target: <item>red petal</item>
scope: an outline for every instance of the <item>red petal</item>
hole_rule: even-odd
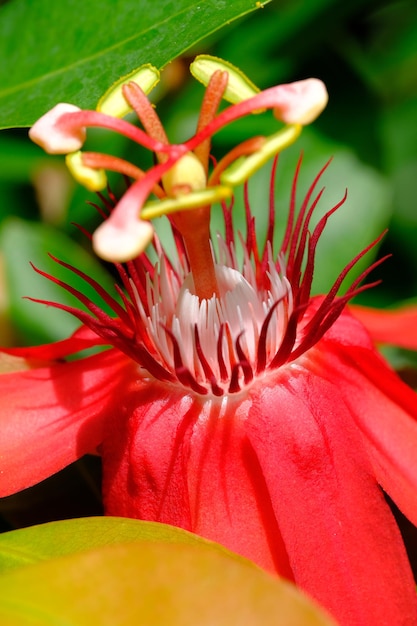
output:
[[[103,419],[114,411],[120,400],[120,386],[132,368],[132,362],[115,349],[73,362],[51,364],[45,367],[0,374],[0,496],[7,496],[41,481],[97,447],[102,442]]]
[[[417,396],[388,366],[376,352],[361,348],[351,348],[343,352],[324,341],[323,345],[328,352],[323,352],[323,370],[328,368],[328,360],[332,362],[333,375],[339,376],[343,383],[341,391],[355,421],[362,433],[374,466],[374,471],[378,481],[408,518],[417,526]]]
[[[346,311],[328,332],[320,343],[320,352],[316,351],[316,363],[321,362],[319,369],[320,375],[325,377],[329,371],[328,362],[332,363],[331,376],[339,376],[344,383],[340,389],[356,423],[360,430],[374,466],[374,471],[378,481],[410,520],[417,526],[417,396],[392,370],[372,346],[368,334],[362,324]]]
[[[417,350],[417,306],[408,306],[393,310],[382,310],[369,308],[355,305],[351,305],[350,308],[355,317],[362,322],[375,342],[397,345],[408,349]]]
[[[296,582],[332,613],[341,623],[367,626],[374,624],[413,624],[417,619],[417,602],[412,574],[398,528],[374,478],[358,431],[340,392],[345,380],[336,373],[332,375],[332,361],[325,361],[331,383],[308,371],[309,364],[306,357],[306,370],[300,363],[281,371],[274,380],[264,379],[248,413],[248,434],[264,475],[281,533],[287,549]],[[355,399],[360,403],[361,393]]]
[[[190,530],[204,537],[218,542],[274,571],[278,568],[291,579],[292,573],[288,566],[288,559],[259,468],[247,444],[244,427],[247,408],[245,400],[228,398],[227,403],[218,399],[206,400],[186,395],[172,386],[155,383],[131,399],[134,409],[131,414],[128,410],[123,422],[113,423],[113,430],[107,432],[102,448],[106,513],[112,515],[134,517],[167,523]]]

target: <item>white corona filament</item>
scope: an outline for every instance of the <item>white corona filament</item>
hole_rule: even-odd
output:
[[[237,268],[237,261],[234,253],[220,238],[219,247],[223,263],[216,265],[216,275],[221,296],[200,300],[194,293],[193,276],[184,268],[179,268],[179,274],[174,272],[163,259],[156,265],[153,280],[148,276],[147,287],[148,313],[137,295],[136,303],[139,314],[161,364],[170,371],[175,370],[173,341],[166,329],[170,331],[177,341],[181,354],[182,364],[189,370],[196,381],[210,390],[210,385],[197,352],[195,337],[196,326],[201,349],[218,383],[222,388],[218,352],[218,339],[221,326],[226,327],[221,346],[222,356],[230,377],[233,364],[239,361],[235,344],[238,337],[247,359],[255,372],[257,363],[257,350],[263,323],[272,306],[276,307],[269,323],[265,345],[267,366],[278,350],[285,334],[289,317],[293,311],[292,291],[282,263],[278,272],[269,246],[266,271],[269,281],[269,290],[260,290],[257,286],[252,264],[246,252],[240,272]]]

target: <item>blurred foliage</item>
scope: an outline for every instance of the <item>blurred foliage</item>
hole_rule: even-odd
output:
[[[327,159],[334,158],[323,179],[326,189],[317,217],[341,198],[347,186],[349,195],[344,207],[333,218],[320,244],[315,283],[316,292],[326,290],[344,265],[385,228],[390,227],[379,254],[393,253],[393,257],[375,272],[374,277],[383,278],[382,286],[367,293],[362,300],[384,306],[417,294],[417,249],[414,242],[417,234],[417,213],[414,209],[417,173],[417,78],[414,70],[417,53],[417,8],[411,0],[396,2],[377,1],[342,3],[331,0],[317,0],[309,4],[301,0],[283,0],[271,3],[213,33],[168,67],[157,91],[158,109],[173,142],[182,140],[193,132],[203,88],[188,77],[188,63],[197,51],[218,55],[241,67],[261,88],[314,75],[325,81],[330,95],[328,108],[311,128],[306,129],[300,141],[281,157],[276,187],[278,220],[284,224],[293,171],[301,150],[305,151],[299,198]],[[66,171],[61,158],[49,157],[27,140],[26,130],[4,130],[0,136],[0,204],[2,250],[5,257],[3,272],[4,298],[0,301],[3,343],[39,342],[58,339],[60,327],[64,337],[75,324],[61,316],[44,318],[37,305],[21,299],[24,295],[63,300],[63,291],[34,276],[28,261],[48,270],[47,250],[54,252],[55,231],[59,230],[59,249],[64,257],[91,271],[93,265],[78,247],[90,245],[71,223],[75,222],[90,230],[98,221],[97,213],[85,203],[96,199],[91,194],[73,183]],[[259,116],[234,124],[214,139],[217,157],[251,133],[271,133],[274,129],[272,117]],[[250,201],[262,232],[269,192],[269,169],[259,173],[250,183]],[[97,132],[90,134],[93,148],[121,154],[140,162],[142,154],[124,139]],[[28,36],[13,49],[21,71],[34,62],[23,47]],[[131,17],[130,2],[119,2],[119,24],[126,24]],[[88,67],[88,45],[80,46],[81,65]],[[47,32],[50,39],[58,50],[61,30]],[[111,39],[125,42],[126,35],[111,28]],[[21,4],[19,0],[9,1],[0,11],[5,11]],[[22,26],[38,14],[32,6]],[[98,39],[91,44],[98,55],[103,46]],[[64,98],[60,92],[47,95],[56,102]],[[26,101],[26,92],[16,93],[17,102]],[[104,77],[99,73],[96,78],[102,90]],[[95,263],[95,277],[103,274]],[[237,216],[242,201],[237,198]],[[369,254],[360,267],[371,261]],[[95,2],[90,17],[96,16]],[[166,53],[175,50],[175,41]],[[82,105],[74,92],[74,102]],[[109,74],[109,83],[117,76]],[[40,57],[45,58],[44,45]],[[60,47],[65,50],[66,38]]]
[[[240,67],[260,88],[313,76],[324,79],[330,95],[328,108],[311,128],[305,130],[300,141],[280,157],[275,198],[282,229],[285,218],[293,173],[301,149],[304,153],[299,199],[328,158],[334,157],[323,178],[326,189],[318,216],[340,199],[348,186],[348,201],[332,220],[319,245],[315,284],[317,291],[326,290],[346,263],[385,228],[390,228],[377,254],[393,256],[372,274],[371,280],[382,279],[382,284],[363,295],[360,301],[379,306],[393,305],[400,301],[417,297],[417,213],[415,205],[417,186],[417,6],[414,1],[353,0],[345,3],[335,0],[276,0],[198,41],[202,36],[221,25],[214,9],[225,2],[207,2],[217,25],[197,30],[198,34],[168,48],[174,55],[193,43],[193,47],[168,66],[156,94],[158,110],[173,142],[193,134],[203,88],[188,77],[188,64],[196,53],[205,52],[225,58]],[[20,299],[26,295],[63,302],[63,291],[35,275],[28,262],[57,274],[46,254],[49,250],[105,282],[112,280],[108,269],[91,258],[88,240],[71,223],[75,222],[90,231],[99,220],[96,211],[85,203],[96,199],[72,182],[63,165],[63,158],[49,157],[27,140],[27,130],[15,129],[0,133],[0,237],[3,261],[0,265],[0,338],[3,345],[47,341],[66,336],[75,323],[71,320],[45,318],[43,306]],[[214,151],[218,157],[250,134],[274,132],[273,119],[266,115],[236,123],[215,138]],[[262,229],[267,211],[269,191],[269,171],[267,167],[250,181],[250,202]],[[94,149],[121,154],[140,163],[142,152],[122,139],[98,132],[89,134]],[[15,526],[23,499],[15,498],[2,503],[5,525]],[[61,500],[54,489],[35,497],[37,504],[60,515]],[[13,53],[21,65],[30,60],[31,50],[21,47],[16,36]],[[22,114],[30,91],[16,92],[16,106]],[[126,24],[131,17],[130,1],[117,2]],[[160,53],[164,43],[158,38],[158,56],[148,60],[165,64],[170,55]],[[19,0],[10,0],[0,7],[0,16],[13,5],[25,5]],[[47,33],[59,49],[59,29]],[[62,101],[62,94],[51,92],[51,101]],[[242,2],[236,15],[255,2]],[[99,36],[113,25],[107,21]],[[107,87],[100,72],[100,89]],[[243,202],[237,197],[236,215]],[[108,83],[117,77],[109,72]],[[31,521],[23,514],[25,526]]]

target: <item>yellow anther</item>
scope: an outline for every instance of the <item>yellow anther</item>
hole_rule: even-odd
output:
[[[232,197],[233,191],[231,187],[221,186],[206,188],[200,191],[193,192],[179,196],[175,198],[168,198],[164,200],[148,202],[141,212],[141,219],[151,220],[161,216],[182,211],[190,210],[201,207],[210,205]]]
[[[82,159],[82,151],[78,151],[67,155],[66,158],[66,164],[73,177],[81,184],[91,191],[100,191],[106,188],[107,182],[107,178],[104,169],[95,169],[84,165]]]
[[[227,185],[234,186],[242,184],[271,158],[292,144],[299,136],[302,129],[301,125],[296,124],[287,126],[268,138],[266,138],[264,143],[261,148],[249,156],[240,158],[222,173],[220,177],[221,183]]]
[[[97,105],[97,111],[110,115],[113,117],[121,118],[128,114],[132,110],[123,95],[122,90],[122,86],[132,81],[138,84],[147,95],[156,85],[159,82],[160,74],[157,68],[149,64],[147,64],[122,77],[111,86],[100,99]]]
[[[213,73],[218,70],[225,71],[228,73],[228,84],[225,92],[223,96],[225,100],[234,104],[250,98],[256,95],[260,90],[242,71],[230,63],[219,58],[208,55],[200,55],[190,64],[190,71],[195,78],[204,85],[207,86]]]
[[[193,191],[197,191],[205,188],[207,183],[206,173],[203,166],[199,160],[192,152],[188,152],[181,157],[163,177],[162,180],[167,195],[171,197],[176,197],[185,193]]]

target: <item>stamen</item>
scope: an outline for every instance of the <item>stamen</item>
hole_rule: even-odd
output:
[[[106,188],[107,184],[107,178],[103,168],[91,168],[85,163],[82,152],[80,151],[66,155],[66,164],[73,177],[81,184],[91,191],[100,191]]]
[[[234,104],[243,100],[246,100],[259,93],[259,89],[241,70],[230,63],[219,58],[208,55],[198,55],[189,67],[193,77],[206,86],[208,86],[214,75],[220,72],[227,73],[229,78],[227,88],[223,95],[224,99]]]
[[[117,172],[135,180],[141,180],[146,176],[146,172],[133,164],[119,157],[93,152],[82,152],[82,163],[86,166],[92,168],[100,168],[111,171]],[[165,198],[166,194],[160,185],[155,184],[152,189],[152,193],[159,198]]]
[[[150,201],[144,207],[141,212],[141,218],[149,220],[173,213],[177,214],[181,212],[190,211],[224,200],[232,198],[233,191],[230,187],[222,186],[216,187],[209,188],[196,192],[186,193],[174,199],[168,198],[158,201]]]
[[[239,159],[220,175],[220,179],[222,183],[234,186],[241,185],[252,175],[273,157],[296,141],[302,131],[302,125],[296,125],[288,126],[266,139],[258,150],[249,156],[243,159]]]
[[[265,137],[261,136],[248,139],[234,148],[223,157],[216,165],[209,179],[209,184],[214,185],[218,183],[221,175],[229,166],[240,158],[252,154],[261,149],[265,142]]]
[[[145,64],[128,74],[122,77],[111,86],[100,99],[97,105],[97,110],[108,115],[115,117],[123,117],[129,113],[132,109],[123,94],[123,86],[129,82],[136,82],[146,95],[154,88],[159,81],[160,75],[158,70],[153,66],[149,64]]]

